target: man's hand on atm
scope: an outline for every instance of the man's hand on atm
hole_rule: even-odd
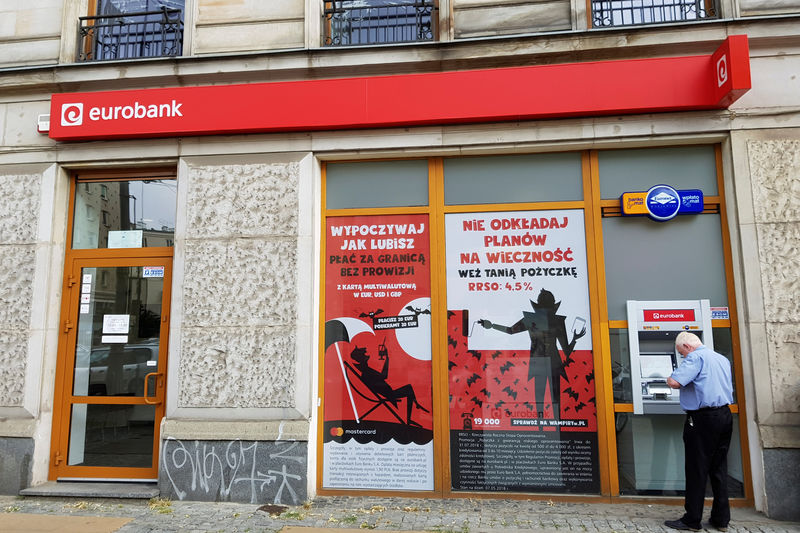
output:
[[[670,377],[668,377],[666,381],[667,384],[670,388],[675,389],[679,389],[681,386],[679,382]]]

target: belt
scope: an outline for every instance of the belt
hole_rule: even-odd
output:
[[[712,406],[703,407],[696,410],[690,410],[686,412],[688,413],[696,413],[701,412],[714,411],[725,408],[729,408],[728,407],[727,403],[726,405],[718,406],[710,407]]]

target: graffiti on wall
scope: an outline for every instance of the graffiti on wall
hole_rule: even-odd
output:
[[[173,496],[180,500],[188,499],[204,501],[231,501],[296,505],[306,500],[306,453],[303,443],[292,441],[264,442],[252,441],[184,441],[168,437],[163,443],[162,456],[162,470],[159,482],[162,495]]]

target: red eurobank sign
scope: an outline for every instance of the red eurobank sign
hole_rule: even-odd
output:
[[[717,109],[726,108],[751,87],[747,35],[728,37],[713,55],[622,60],[387,76],[246,84],[58,94],[52,95],[49,137],[59,141],[349,129],[527,120],[567,117]]]
[[[695,315],[695,311],[692,309],[667,309],[649,310],[645,309],[643,312],[645,322],[671,322],[675,321],[680,322],[693,322],[696,320]]]

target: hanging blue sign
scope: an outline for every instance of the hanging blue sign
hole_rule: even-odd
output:
[[[697,214],[702,212],[704,207],[703,194],[700,189],[677,190],[668,185],[661,184],[651,187],[647,192],[625,192],[621,197],[622,215],[629,216],[646,215],[657,221],[667,221],[680,214]]]

